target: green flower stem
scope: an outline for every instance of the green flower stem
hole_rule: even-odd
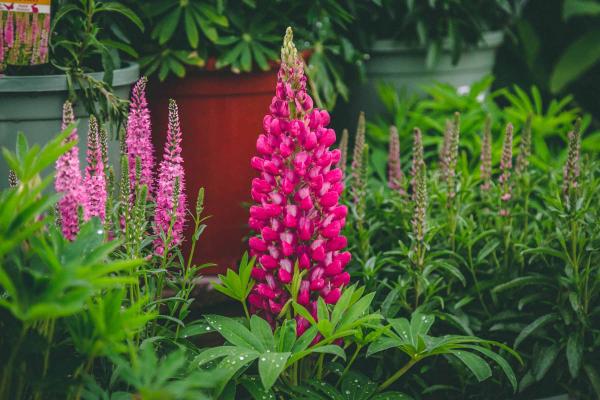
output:
[[[417,358],[410,358],[412,359],[408,362],[401,368],[389,378],[378,387],[378,391],[382,391],[384,390],[405,374],[411,367],[419,361],[419,359]]]

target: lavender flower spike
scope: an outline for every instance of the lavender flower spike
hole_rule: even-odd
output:
[[[157,237],[154,243],[155,252],[161,256],[170,247],[178,245],[183,241],[183,232],[185,221],[186,200],[185,187],[185,175],[181,153],[182,132],[181,131],[177,105],[174,99],[169,99],[169,115],[167,139],[164,149],[163,159],[159,165],[159,169],[156,196],[155,224],[154,229]],[[163,238],[170,236],[170,242],[165,244]]]
[[[563,193],[564,199],[567,204],[576,197],[576,191],[578,187],[578,180],[580,173],[580,137],[581,121],[579,118],[575,124],[574,128],[568,134],[568,157],[563,169]]]
[[[346,168],[347,164],[348,146],[349,138],[349,134],[347,129],[343,129],[342,134],[339,145],[340,155],[340,159],[337,166],[341,170],[343,175],[345,175]]]

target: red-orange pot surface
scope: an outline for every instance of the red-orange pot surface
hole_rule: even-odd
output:
[[[265,73],[235,74],[228,72],[206,72],[190,74],[184,79],[173,79],[163,83],[155,82],[149,86],[155,147],[160,161],[167,130],[167,103],[169,98],[174,98],[179,106],[183,139],[183,152],[189,209],[194,209],[199,187],[205,187],[205,214],[212,216],[207,222],[208,226],[199,240],[194,259],[195,264],[213,262],[219,266],[208,273],[222,272],[228,267],[233,266],[247,248],[244,238],[248,232],[247,223],[248,213],[244,203],[250,202],[250,183],[255,174],[250,165],[250,159],[255,153],[255,142],[262,128],[262,120],[274,95],[277,73],[275,69]],[[187,257],[193,226],[188,221],[184,250]]]

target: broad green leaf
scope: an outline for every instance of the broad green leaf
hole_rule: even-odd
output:
[[[478,380],[480,382],[490,377],[492,373],[490,368],[486,361],[480,357],[470,352],[459,350],[455,350],[450,353],[464,363],[467,367],[475,376]]]
[[[278,352],[266,352],[262,354],[261,353],[258,364],[259,374],[264,387],[266,390],[270,389],[286,367],[286,363],[291,354],[290,352],[276,353]]]
[[[260,340],[255,336],[242,324],[230,318],[218,315],[207,315],[205,318],[209,324],[225,338],[229,342],[234,345],[249,349],[255,350],[263,353],[266,349]]]
[[[496,362],[500,367],[503,371],[511,384],[515,393],[517,389],[517,379],[512,368],[511,368],[509,363],[500,355],[486,348],[479,346],[467,345],[462,346],[479,352]]]
[[[580,76],[600,60],[600,46],[597,45],[600,41],[600,29],[596,28],[584,34],[577,40],[570,44],[560,58],[555,67],[550,78],[550,88],[553,93],[559,92],[568,84]]]
[[[560,350],[560,346],[556,343],[549,346],[540,349],[538,353],[534,355],[532,362],[532,371],[534,375],[536,381],[540,381],[543,379],[547,372],[554,363],[558,355]]]
[[[274,341],[273,333],[270,326],[268,322],[256,315],[252,315],[250,322],[250,329],[252,334],[261,341],[265,349],[273,351],[275,346]]]

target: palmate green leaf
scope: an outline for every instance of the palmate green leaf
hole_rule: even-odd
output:
[[[271,390],[266,390],[263,385],[261,381],[255,376],[249,376],[245,375],[239,380],[242,385],[250,394],[254,400],[261,400],[274,399],[276,398],[274,392]]]
[[[233,357],[231,358],[239,357],[256,359],[259,355],[259,353],[255,351],[235,346],[220,346],[218,347],[208,348],[195,357],[191,364],[195,366],[201,367],[207,364],[215,362],[225,357]]]
[[[490,377],[492,373],[491,369],[485,360],[475,354],[467,351],[461,350],[457,350],[449,353],[458,359],[466,365],[469,370],[473,373],[478,380],[480,382]]]
[[[286,364],[291,354],[290,352],[285,352],[281,353],[275,352],[265,352],[259,357],[258,368],[260,377],[265,389],[270,389],[286,367]]]
[[[169,40],[171,39],[178,25],[180,17],[182,11],[180,7],[175,7],[167,16],[158,23],[154,31],[159,40],[159,44],[163,45]]]

